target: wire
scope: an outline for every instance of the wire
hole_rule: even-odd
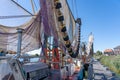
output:
[[[6,19],[15,18],[19,18],[28,17],[37,16],[35,15],[14,15],[12,16],[0,16],[0,19]]]
[[[33,15],[33,14],[23,7],[18,3],[16,1],[12,0],[11,1],[21,8],[25,11],[31,15]]]
[[[35,1],[33,0],[33,2],[35,6],[36,10],[38,9]]]
[[[72,5],[73,15],[74,13],[74,0],[72,0]]]
[[[75,0],[76,10],[75,8],[77,17],[78,19],[78,7],[76,1],[77,0]]]
[[[12,73],[9,73],[9,75],[8,80],[11,80],[12,76]]]
[[[68,1],[66,1],[67,6],[68,5],[68,8],[72,16],[72,15],[75,22],[75,18],[74,18],[74,15],[73,15],[72,8],[69,6]],[[71,3],[73,3],[71,2]],[[71,5],[72,5],[72,4]]]

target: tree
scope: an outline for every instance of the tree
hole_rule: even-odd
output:
[[[102,55],[102,52],[98,50],[95,55]]]

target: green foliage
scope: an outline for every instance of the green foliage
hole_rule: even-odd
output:
[[[116,55],[118,56],[102,56],[100,60],[101,63],[108,67],[109,67],[109,69],[113,71],[119,75],[120,75],[120,55]]]
[[[102,55],[102,52],[98,50],[95,54],[96,55]]]
[[[95,54],[94,52],[94,58],[98,60],[103,56],[101,51],[98,50]]]

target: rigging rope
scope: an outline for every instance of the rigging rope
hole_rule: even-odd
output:
[[[74,15],[74,0],[72,0],[72,7],[73,11],[72,9]]]
[[[19,18],[28,17],[37,16],[35,15],[13,15],[11,16],[0,16],[0,19],[6,19],[15,18]]]
[[[69,5],[68,4],[67,0],[66,3],[68,6],[68,10],[69,8],[70,12],[73,17],[73,18],[75,22],[75,19],[71,10]]]
[[[35,1],[33,0],[33,2],[35,6],[36,10],[38,9]]]
[[[33,15],[33,14],[23,7],[15,1],[14,0],[10,0],[17,5],[19,7],[31,15]]]
[[[75,1],[76,9],[75,7],[77,18],[78,16],[78,9],[77,5],[76,0]]]

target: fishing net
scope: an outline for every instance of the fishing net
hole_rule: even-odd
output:
[[[37,14],[37,16],[32,18],[29,22],[23,25],[16,27],[11,27],[0,25],[0,47],[1,49],[9,51],[10,50],[15,52],[17,51],[18,35],[18,34],[16,29],[19,28],[20,28],[24,29],[22,35],[22,42],[21,49],[22,53],[36,49],[38,49],[40,46],[40,12],[38,16]]]

